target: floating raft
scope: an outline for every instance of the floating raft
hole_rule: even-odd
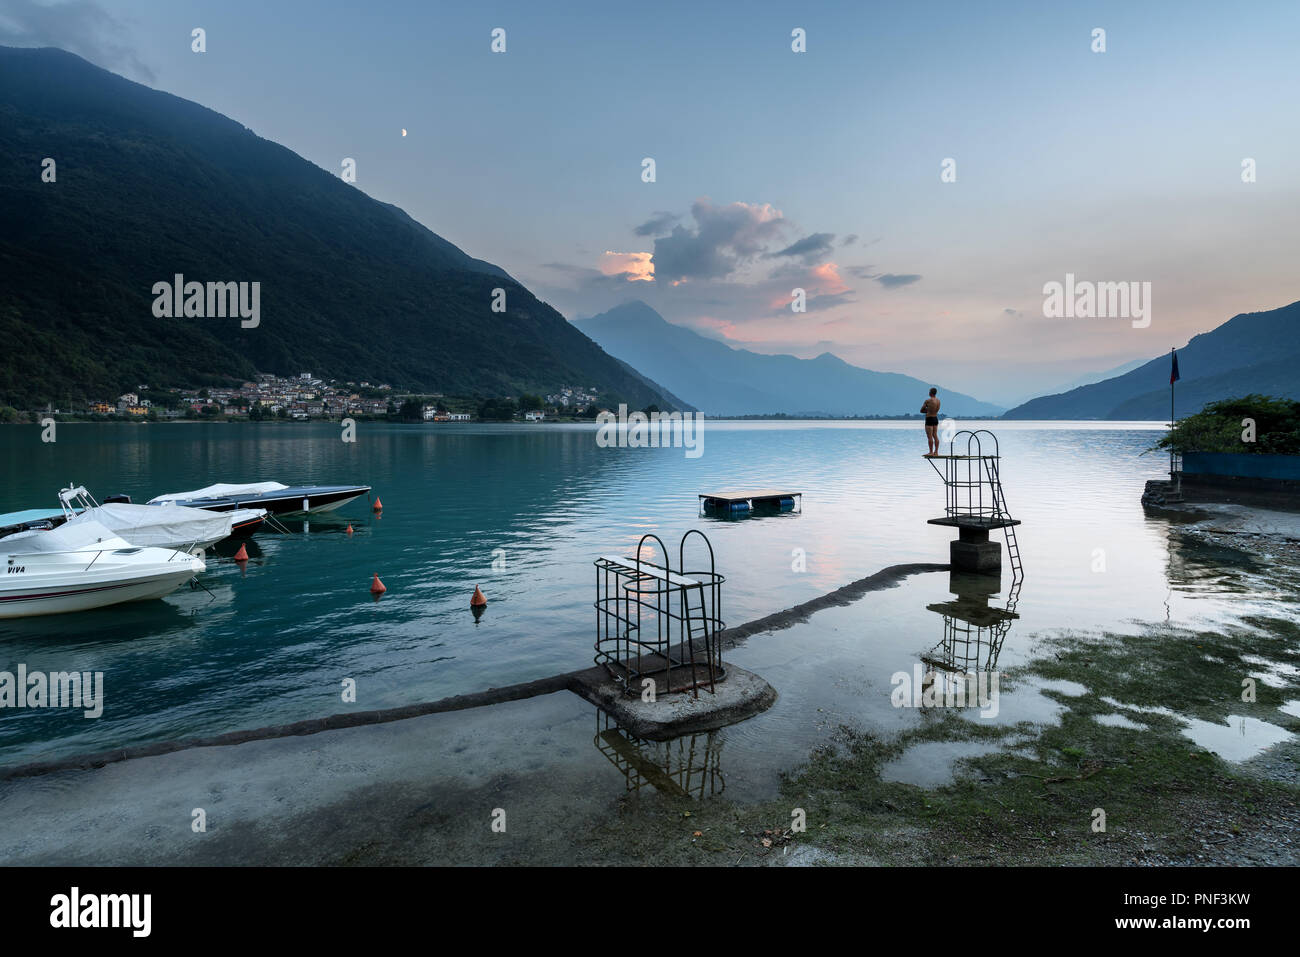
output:
[[[743,513],[759,509],[786,511],[793,510],[797,500],[801,512],[801,492],[785,491],[774,489],[759,489],[700,493],[699,498],[705,510],[732,513]]]

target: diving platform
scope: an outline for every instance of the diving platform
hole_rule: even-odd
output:
[[[699,493],[700,507],[706,511],[734,514],[760,510],[785,511],[802,510],[802,493],[797,491],[787,491],[771,488],[754,490],[733,490],[703,493]]]
[[[985,531],[1010,527],[1020,525],[1020,521],[1007,516],[995,517],[954,515],[927,520],[927,524],[951,527],[962,529],[980,529]]]
[[[1018,581],[1023,575],[1015,527],[1022,523],[1009,515],[1000,475],[1001,458],[996,436],[986,430],[958,432],[950,441],[948,454],[927,454],[923,456],[944,482],[945,492],[944,516],[928,520],[928,524],[959,529],[959,538],[950,543],[950,562],[954,570],[979,573],[1001,573],[1001,544],[990,540],[990,531],[1004,531],[1014,579]]]

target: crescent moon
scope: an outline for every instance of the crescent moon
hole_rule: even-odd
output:
[[[407,131],[404,127],[401,131],[401,135],[404,137],[407,136]]]

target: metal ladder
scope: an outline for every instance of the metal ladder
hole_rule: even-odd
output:
[[[692,669],[692,677],[695,682],[692,696],[699,698],[699,683],[694,671],[696,664],[695,652],[697,635],[703,638],[707,669],[709,673],[708,688],[710,692],[714,691],[716,677],[713,665],[713,643],[715,636],[711,631],[703,586],[682,589],[681,596],[683,611],[686,650]],[[699,592],[699,617],[697,621],[691,607],[691,592]]]
[[[1009,595],[1010,604],[1007,610],[1014,610],[1014,604],[1018,597],[1020,584],[1023,579],[1023,568],[1015,526],[1007,525],[1004,530],[1007,543],[1008,556],[1013,574],[1013,581]],[[1000,477],[998,459],[985,459],[987,467],[994,498],[994,513],[999,517],[1010,515]]]

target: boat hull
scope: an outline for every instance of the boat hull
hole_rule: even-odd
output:
[[[232,524],[231,537],[249,537],[259,530],[264,523],[265,517],[260,517],[241,522],[236,522]]]
[[[205,569],[205,561],[173,550],[132,546],[120,539],[113,539],[104,548],[54,552],[12,551],[0,554],[3,565],[0,575],[0,619],[6,619],[84,611],[123,603],[161,598]]]
[[[338,487],[300,487],[256,495],[235,495],[217,498],[177,500],[176,504],[213,511],[227,511],[243,508],[255,508],[264,509],[270,514],[278,516],[306,515],[332,512],[369,493],[371,487],[357,486]]]
[[[184,572],[147,579],[92,586],[38,588],[14,593],[0,592],[0,619],[7,619],[78,612],[129,602],[159,599],[167,595],[194,575],[188,568]]]

